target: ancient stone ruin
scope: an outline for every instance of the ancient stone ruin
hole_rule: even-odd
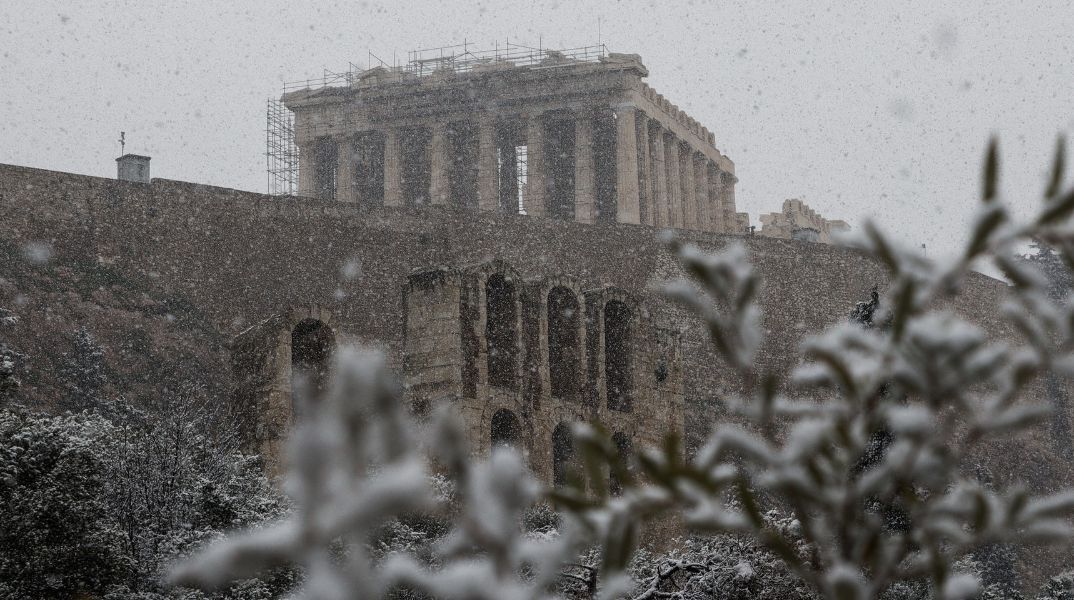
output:
[[[335,85],[315,85],[283,94],[282,103],[294,113],[293,136],[298,152],[298,195],[378,206],[449,205],[473,210],[545,216],[587,223],[609,221],[718,232],[742,231],[744,214],[735,213],[735,164],[718,150],[712,133],[642,81],[649,73],[637,55],[609,53],[596,47],[565,51],[467,53],[412,60],[403,67],[378,67],[350,74]]]
[[[261,194],[153,178],[145,171],[116,180],[0,164],[0,236],[17,246],[47,243],[57,264],[73,264],[116,280],[144,282],[190,316],[152,337],[142,332],[143,348],[192,346],[191,330],[218,341],[230,361],[231,379],[218,382],[241,425],[247,447],[278,468],[288,432],[325,394],[335,351],[344,343],[380,349],[405,387],[405,401],[419,415],[447,403],[463,414],[473,451],[484,454],[499,443],[523,448],[532,468],[547,481],[561,481],[573,455],[567,423],[580,420],[604,427],[622,449],[659,444],[668,432],[683,436],[685,452],[704,434],[724,393],[733,393],[736,382],[709,343],[706,326],[658,293],[660,283],[687,275],[657,234],[664,228],[710,252],[733,241],[744,244],[765,282],[760,295],[767,335],[758,359],[769,370],[793,369],[800,339],[846,317],[847,311],[887,278],[882,267],[845,248],[746,235],[746,215],[735,212],[734,163],[715,148],[715,136],[642,82],[647,73],[638,56],[581,51],[416,58],[402,67],[380,67],[290,89],[269,111],[289,123],[270,156],[269,174],[295,184],[279,194]],[[973,279],[966,310],[987,323],[993,319],[987,302],[1003,285],[984,276]],[[48,320],[31,315],[24,320],[28,333]],[[273,172],[273,155],[284,164]]]
[[[833,233],[849,231],[850,227],[845,221],[826,219],[800,200],[796,199],[789,199],[784,201],[780,212],[761,215],[762,228],[760,234],[765,236],[786,239],[792,239],[830,244],[833,243]]]

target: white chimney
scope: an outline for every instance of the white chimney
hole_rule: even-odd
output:
[[[150,183],[150,157],[128,153],[116,159],[118,172],[117,178],[122,181],[142,183]]]

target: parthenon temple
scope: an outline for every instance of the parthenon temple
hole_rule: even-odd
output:
[[[606,53],[602,46],[565,51],[460,53],[408,60],[405,66],[382,66],[352,73],[336,85],[311,85],[283,94],[282,103],[294,113],[294,140],[298,150],[298,195],[369,205],[400,206],[436,205],[573,220],[586,223],[608,221],[716,232],[739,232],[743,215],[736,213],[734,163],[715,147],[715,135],[643,82],[648,73],[638,55]]]

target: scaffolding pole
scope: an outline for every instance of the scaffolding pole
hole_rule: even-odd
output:
[[[298,154],[295,142],[293,113],[278,99],[269,98],[267,102],[266,115],[266,147],[267,193],[276,196],[294,196],[297,192],[298,166]]]

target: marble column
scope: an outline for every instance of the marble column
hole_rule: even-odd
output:
[[[575,123],[575,220],[584,223],[594,223],[596,214],[595,189],[595,171],[593,151],[593,123],[591,115],[582,113],[577,116]]]
[[[695,152],[693,157],[695,168],[697,202],[698,208],[698,229],[702,231],[711,231],[711,205],[708,190],[707,159],[701,152]]]
[[[403,202],[401,188],[401,181],[402,163],[399,134],[397,129],[387,129],[384,133],[384,156],[383,160],[384,176],[384,206],[401,206]]]
[[[627,105],[621,105],[614,108],[617,134],[616,143],[616,191],[617,195],[616,220],[622,223],[639,223],[639,201],[638,144],[636,126],[637,108]]]
[[[721,172],[721,203],[723,207],[726,221],[729,230],[733,231],[737,228],[735,209],[735,204],[734,185],[737,179],[733,173]],[[745,233],[741,231],[735,231],[737,233]]]
[[[639,223],[652,226],[653,220],[653,207],[651,177],[652,179],[652,164],[649,149],[649,138],[648,134],[649,124],[649,118],[643,113],[638,111],[636,116],[637,124],[637,155],[639,174]]]
[[[429,149],[430,179],[429,196],[429,203],[435,205],[448,205],[448,196],[450,192],[450,186],[448,176],[448,166],[450,162],[447,134],[447,124],[442,122],[435,122],[432,127]]]
[[[669,227],[668,213],[667,166],[665,160],[664,130],[659,125],[655,125],[653,131],[650,135],[650,143],[652,147],[652,171],[654,182],[653,188],[654,208],[653,212],[654,218],[652,224],[658,227]]]
[[[668,227],[683,228],[683,209],[681,191],[680,150],[680,142],[676,136],[669,134],[665,140],[665,160],[667,165],[668,201],[669,216]]]
[[[348,136],[339,140],[337,154],[338,159],[337,170],[335,200],[342,202],[356,202],[355,189],[355,161],[356,157],[355,146],[356,141],[354,137]]]
[[[523,196],[523,203],[526,214],[533,216],[546,216],[547,180],[544,152],[545,134],[543,120],[540,114],[530,115],[527,123],[526,146],[527,151],[526,170],[526,186]]]
[[[723,222],[722,208],[719,196],[719,171],[713,161],[707,161],[706,166],[707,186],[707,190],[709,201],[709,214],[710,230],[714,232],[726,232],[726,228]]]
[[[308,142],[303,144],[299,145],[299,177],[297,195],[305,197],[315,197],[316,164],[315,156],[315,143]]]
[[[680,149],[680,162],[682,170],[683,224],[684,229],[696,230],[700,228],[697,221],[698,207],[695,167],[692,148],[688,145],[682,145]]]
[[[478,179],[477,186],[479,211],[499,211],[499,175],[497,165],[496,131],[495,118],[490,115],[483,115],[478,122]]]

